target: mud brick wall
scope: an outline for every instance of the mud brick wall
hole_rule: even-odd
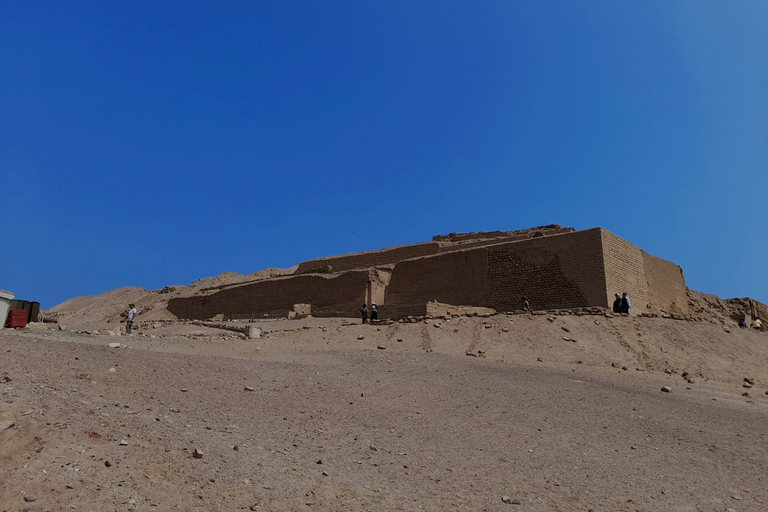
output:
[[[192,319],[208,319],[220,313],[237,318],[263,317],[263,315],[285,317],[294,304],[303,303],[312,305],[312,316],[332,316],[353,317],[357,315],[358,308],[365,301],[369,275],[368,270],[363,270],[328,276],[308,274],[297,276],[288,276],[228,288],[208,296],[169,299],[168,310],[179,318]]]
[[[601,228],[608,298],[612,304],[614,293],[627,293],[632,303],[631,314],[647,313],[670,314],[686,317],[690,314],[682,269],[673,263],[651,255],[628,242]]]
[[[316,259],[304,262],[299,264],[295,273],[300,274],[308,273],[322,267],[331,266],[334,273],[357,269],[393,264],[402,260],[426,256],[436,254],[439,249],[439,244],[435,242],[426,242],[417,244],[401,246],[377,251],[370,251]]]
[[[631,302],[631,314],[650,312],[648,305],[650,299],[647,279],[645,274],[643,252],[638,247],[602,229],[603,257],[605,262],[606,284],[606,291],[608,303],[612,305],[615,293],[621,294],[626,292]]]
[[[487,251],[483,248],[465,251],[458,251],[429,257],[403,261],[395,265],[385,296],[385,305],[410,304],[425,304],[431,300],[456,305],[486,306],[489,302],[488,283],[488,264]]]
[[[643,265],[648,285],[648,303],[646,307],[646,312],[658,314],[670,314],[682,317],[690,317],[686,286],[681,267],[670,262],[643,252]]]
[[[386,304],[379,307],[379,319],[395,319],[406,318],[410,316],[418,317],[427,315],[427,302],[419,302],[417,303],[406,303]]]
[[[488,248],[488,281],[490,297],[490,307],[500,311],[509,311],[523,308],[523,297],[529,297],[531,309],[559,309],[607,305],[600,228],[530,239],[514,243],[495,245]]]

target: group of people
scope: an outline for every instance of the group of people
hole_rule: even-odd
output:
[[[628,315],[631,305],[630,300],[626,292],[619,295],[617,292],[615,295],[615,299],[613,305],[613,312],[617,314],[624,314]]]
[[[360,309],[360,311],[362,318],[362,324],[369,320],[369,314],[370,316],[370,322],[378,321],[378,308],[376,304],[372,302],[370,311],[366,303],[363,303]]]
[[[757,318],[751,323],[751,327],[757,331],[760,332],[762,331],[762,323],[760,319],[761,318]],[[739,325],[741,328],[746,329],[748,328],[747,323],[745,318]]]

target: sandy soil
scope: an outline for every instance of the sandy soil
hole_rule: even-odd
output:
[[[241,340],[234,333],[187,324],[145,324],[138,336],[93,335],[35,325],[23,330],[0,330],[1,419],[15,422],[0,435],[0,511],[118,510],[413,511],[463,510],[480,511],[768,511],[768,447],[765,428],[768,412],[768,335],[700,323],[651,318],[497,315],[487,318],[461,318],[379,326],[359,325],[355,320],[323,319],[261,322],[263,339]],[[89,326],[119,331],[120,324]],[[754,379],[755,387],[743,388],[744,377]]]

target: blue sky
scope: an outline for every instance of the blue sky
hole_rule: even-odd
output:
[[[511,230],[552,223],[580,229],[601,226],[652,254],[681,265],[690,288],[726,297],[749,296],[768,303],[768,217],[766,181],[768,161],[768,1],[442,1],[202,2],[36,2],[0,1],[0,204],[5,219],[0,254],[0,287],[48,308],[69,298],[131,285],[153,289],[232,271],[247,274],[269,266],[286,267],[311,258],[423,241],[448,232]]]

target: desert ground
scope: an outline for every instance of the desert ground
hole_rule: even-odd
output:
[[[261,339],[246,339],[233,332],[185,322],[141,321],[137,334],[117,336],[123,325],[73,316],[69,324],[32,324],[24,329],[0,329],[0,419],[7,427],[0,435],[0,511],[218,511],[241,510],[284,511],[768,511],[768,334],[741,330],[734,325],[655,318],[560,315],[498,314],[485,317],[458,317],[379,325],[361,325],[357,319],[313,318],[254,322],[263,331]]]

